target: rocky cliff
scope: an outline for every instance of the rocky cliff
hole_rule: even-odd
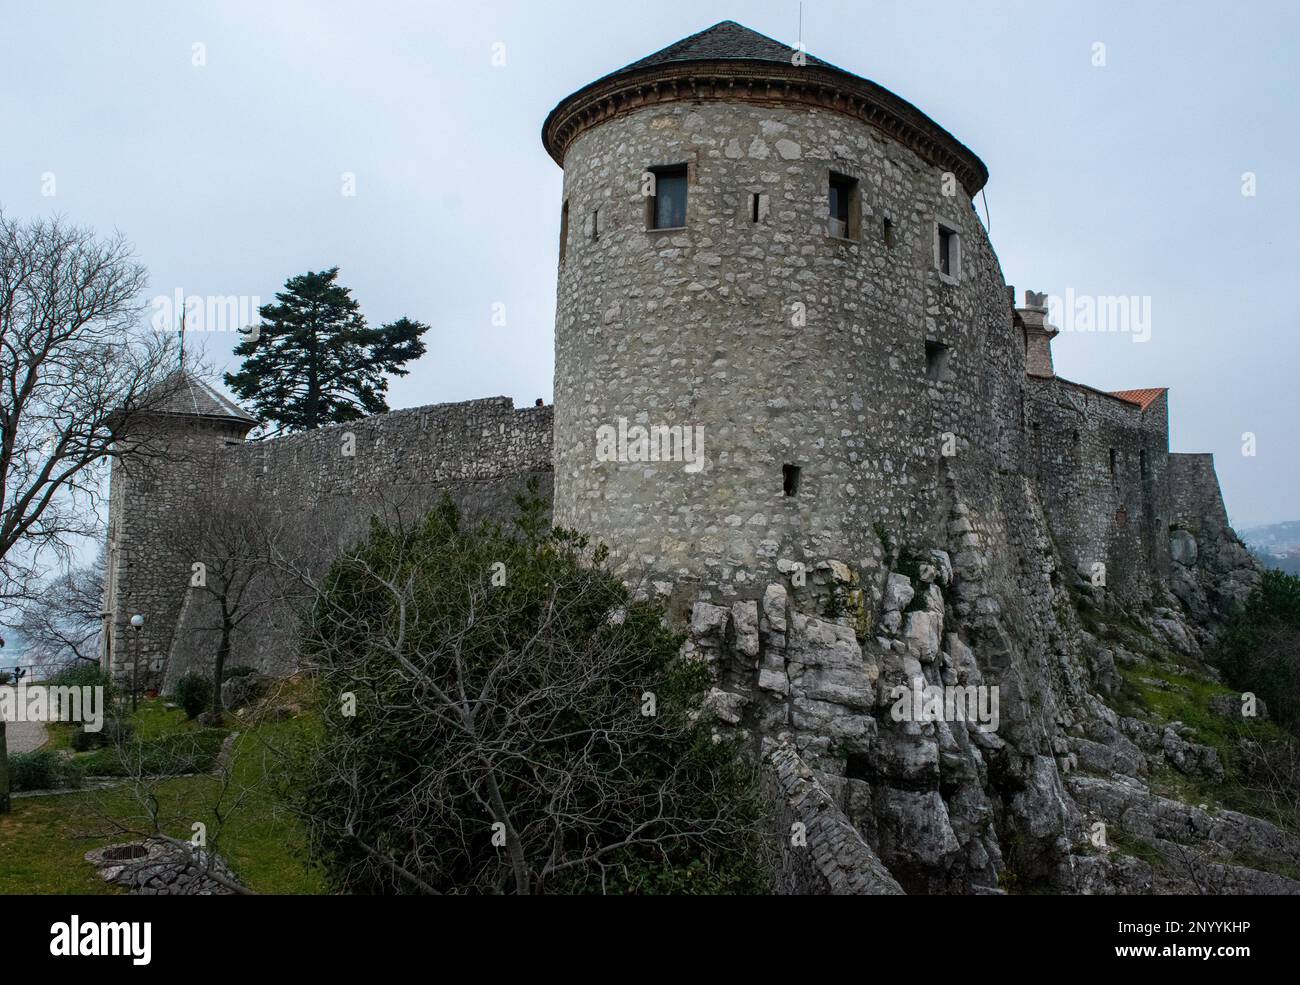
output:
[[[723,729],[740,730],[770,765],[784,850],[781,885],[788,892],[1003,893],[1299,892],[1300,840],[1266,820],[1230,808],[1235,789],[1224,765],[1244,733],[1267,724],[1242,717],[1241,697],[1218,683],[1201,655],[1218,617],[1253,579],[1249,559],[1238,556],[1230,528],[1201,524],[1197,550],[1186,551],[1187,528],[1174,526],[1171,546],[1180,568],[1201,594],[1159,592],[1143,605],[1121,605],[1102,588],[1082,581],[1059,557],[1029,481],[1005,475],[1000,481],[1001,510],[975,510],[951,484],[945,525],[927,542],[882,529],[875,570],[828,559],[810,568],[786,560],[784,580],[767,584],[760,600],[716,601],[707,589],[691,607],[687,656],[709,662],[716,684],[708,700]]]

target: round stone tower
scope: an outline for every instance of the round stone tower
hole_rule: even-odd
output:
[[[723,22],[586,86],[559,103],[543,125],[543,142],[564,173],[556,329],[555,402],[555,519],[607,542],[629,569],[670,581],[699,580],[735,596],[751,595],[791,564],[835,559],[863,567],[878,566],[883,546],[903,533],[918,540],[943,533],[951,479],[1019,468],[1025,347],[1012,327],[1007,287],[971,200],[988,178],[976,155],[916,108],[877,85],[731,22]]]

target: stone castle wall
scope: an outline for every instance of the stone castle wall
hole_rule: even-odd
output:
[[[1208,522],[1227,527],[1228,520],[1212,455],[1207,453],[1174,453],[1169,455],[1169,483],[1173,515],[1171,519],[1194,533],[1199,533],[1203,524]]]
[[[1128,603],[1148,599],[1160,581],[1167,580],[1169,567],[1167,528],[1172,512],[1169,487],[1167,397],[1162,394],[1144,410],[1135,404],[1067,380],[1026,378],[1030,425],[1031,469],[1057,544],[1077,584],[1091,584],[1095,564],[1104,565],[1105,588]]]
[[[168,682],[190,668],[208,670],[215,650],[215,603],[206,593],[189,588],[190,566],[196,559],[177,554],[169,534],[212,499],[212,490],[224,486],[244,489],[290,517],[285,529],[304,572],[319,572],[339,548],[363,535],[370,516],[377,512],[413,517],[447,493],[469,515],[508,520],[514,513],[513,499],[530,477],[538,479],[540,495],[550,498],[551,407],[514,408],[512,400],[503,397],[401,410],[319,430],[258,442],[229,444],[220,439],[202,456],[191,456],[136,481],[114,473],[114,503],[126,503],[110,532],[110,556],[116,558],[109,604],[121,623],[134,611],[146,612],[144,656],[155,673],[165,669]],[[290,605],[253,600],[257,613],[237,631],[233,660],[278,673],[295,669],[294,618]]]
[[[1250,553],[1229,524],[1212,455],[1179,453],[1169,455],[1169,483],[1172,508],[1169,537],[1171,552],[1170,588],[1197,622],[1206,627],[1213,627],[1223,622],[1248,596],[1259,583],[1261,574]]]

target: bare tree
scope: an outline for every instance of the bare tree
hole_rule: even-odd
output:
[[[221,690],[227,664],[231,656],[233,634],[243,623],[266,606],[280,603],[282,594],[275,586],[280,572],[272,562],[281,553],[289,524],[284,513],[261,496],[258,489],[224,482],[214,470],[206,489],[200,494],[186,522],[176,528],[171,544],[174,555],[189,574],[193,614],[185,628],[198,633],[216,633],[217,641],[212,664],[213,690],[212,714],[219,720],[224,712]]]
[[[102,611],[104,602],[105,556],[102,547],[93,564],[59,573],[41,584],[19,603],[18,629],[27,643],[25,654],[27,662],[54,670],[74,662],[97,662],[98,647],[103,625]]]
[[[261,756],[263,772],[272,758],[254,743],[245,754],[239,751],[239,733],[231,733],[210,766],[198,732],[174,737],[179,741],[171,750],[173,762],[160,764],[139,742],[118,737],[111,746],[131,800],[124,806],[121,798],[103,792],[86,802],[98,823],[93,837],[129,837],[142,841],[149,853],[123,860],[115,882],[134,887],[146,887],[156,879],[171,883],[170,893],[202,892],[217,886],[233,894],[254,894],[231,875],[223,860],[231,829],[253,795],[257,784],[265,781],[266,773],[249,769],[252,779],[240,779],[236,760],[239,755]],[[190,772],[193,764],[208,774],[203,781],[179,786],[171,782],[173,772]],[[191,831],[190,841],[168,835],[167,829]]]
[[[168,397],[164,383],[176,360],[171,338],[149,331],[140,318],[146,274],[120,233],[105,239],[57,218],[18,222],[0,213],[0,602],[23,595],[38,572],[39,559],[50,550],[66,558],[71,543],[98,530],[97,505],[103,490],[107,459],[121,438],[132,429],[139,444],[141,416]]]

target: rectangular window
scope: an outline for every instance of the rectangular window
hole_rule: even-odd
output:
[[[836,238],[849,239],[857,239],[858,183],[855,179],[832,172],[829,177],[828,190],[828,235]]]
[[[887,247],[892,248],[895,244],[895,238],[892,220],[888,217],[884,217],[882,230],[884,242]]]
[[[654,175],[654,193],[650,200],[650,228],[657,229],[683,228],[686,224],[687,190],[687,168],[685,164],[650,169],[650,173]]]
[[[938,232],[939,243],[938,247],[940,272],[948,276],[955,276],[955,251],[954,246],[955,232],[940,225]]]
[[[566,199],[562,206],[560,233],[559,258],[561,263],[565,262],[567,244],[569,213],[569,203]]]
[[[788,497],[794,496],[798,493],[800,477],[800,466],[789,464],[783,464],[783,485],[784,495]]]
[[[756,193],[751,193],[751,221],[757,223],[759,220],[760,194]]]
[[[1109,467],[1111,476],[1114,477],[1117,472],[1117,453],[1116,449],[1112,448],[1109,451]]]
[[[945,376],[949,353],[949,347],[941,343],[932,341],[925,341],[926,373],[927,379],[935,381],[942,380]]]
[[[599,240],[601,229],[601,221],[600,208],[598,207],[593,210],[591,217],[591,239],[595,241]]]

